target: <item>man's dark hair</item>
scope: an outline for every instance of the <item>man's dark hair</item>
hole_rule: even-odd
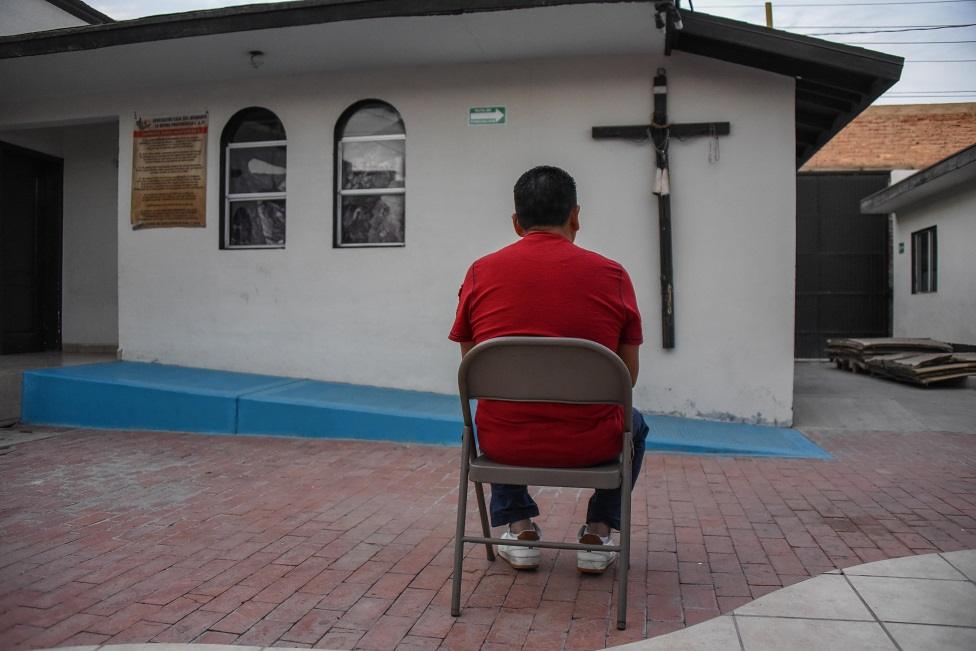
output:
[[[577,203],[576,184],[572,176],[563,170],[553,166],[538,166],[524,173],[515,184],[514,191],[515,212],[522,228],[527,230],[537,226],[560,226],[566,223],[570,213]]]

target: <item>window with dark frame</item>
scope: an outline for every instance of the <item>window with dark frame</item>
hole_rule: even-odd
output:
[[[405,246],[405,150],[406,138],[403,120],[394,107],[380,100],[364,100],[349,107],[338,120],[335,130],[335,161],[334,248]]]
[[[282,123],[272,111],[258,107],[250,107],[237,112],[228,122],[221,135],[221,249],[285,248],[287,152],[286,134]]]
[[[933,293],[937,291],[937,237],[936,226],[912,232],[912,293]]]

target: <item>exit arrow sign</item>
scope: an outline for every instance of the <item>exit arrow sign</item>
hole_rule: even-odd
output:
[[[505,106],[490,106],[488,107],[475,107],[469,108],[469,125],[485,125],[506,124],[507,114],[507,110]]]

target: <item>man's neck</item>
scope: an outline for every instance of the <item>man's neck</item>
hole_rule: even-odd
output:
[[[556,226],[534,227],[526,231],[524,235],[529,235],[535,233],[546,233],[558,235],[571,242],[573,242],[575,238],[575,232],[567,225],[562,226]]]

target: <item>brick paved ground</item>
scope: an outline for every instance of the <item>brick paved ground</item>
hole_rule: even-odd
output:
[[[15,649],[108,642],[206,642],[383,650],[589,650],[668,632],[723,613],[760,595],[830,569],[888,557],[976,547],[976,437],[959,434],[820,434],[813,437],[836,456],[833,462],[650,455],[635,495],[634,547],[628,631],[618,632],[612,627],[613,576],[578,576],[573,553],[543,550],[543,570],[516,574],[500,561],[489,567],[481,549],[471,547],[464,578],[466,608],[457,622],[448,613],[457,449],[379,443],[117,432],[72,432],[11,447],[0,458],[0,648]],[[573,536],[582,518],[586,497],[576,490],[537,490],[544,515],[539,521],[548,536]]]

